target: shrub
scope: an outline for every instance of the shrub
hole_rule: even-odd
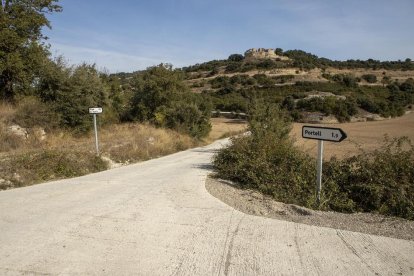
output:
[[[375,75],[371,74],[365,74],[361,76],[362,78],[363,79],[369,83],[376,83],[377,81],[377,77]]]
[[[24,145],[25,142],[23,137],[18,136],[13,134],[9,132],[6,128],[6,126],[1,123],[0,124],[0,152],[7,152],[12,150],[17,149]]]
[[[414,148],[410,141],[406,138],[396,138],[392,140],[385,138],[383,146],[379,149],[369,153],[365,152],[357,156],[348,158],[342,161],[332,160],[325,165],[325,175],[332,181],[334,180],[339,189],[352,201],[354,206],[346,211],[361,211],[368,212],[375,211],[387,215],[397,216],[409,219],[414,219],[414,171],[413,167],[414,159]],[[331,209],[342,211],[341,206],[331,205]]]
[[[163,125],[169,128],[178,130],[184,133],[188,133],[191,137],[200,138],[207,136],[211,129],[211,126],[209,122],[208,116],[205,116],[195,103],[189,104],[182,102],[174,102],[171,106],[165,110],[165,117]]]
[[[60,116],[56,113],[54,111],[53,107],[42,102],[38,99],[34,97],[27,97],[22,100],[17,106],[17,110],[12,119],[13,123],[15,123],[25,128],[41,127],[47,129],[45,130],[50,130],[58,127],[60,120]]]
[[[315,160],[293,146],[293,142],[288,137],[289,124],[284,115],[280,110],[268,107],[251,111],[252,115],[249,124],[251,135],[233,138],[229,147],[221,150],[215,155],[213,163],[219,177],[232,180],[242,187],[255,189],[263,193],[271,195],[277,200],[287,203],[299,204],[305,207],[346,212],[376,212],[386,215],[396,216],[414,220],[414,148],[410,141],[405,138],[390,140],[386,139],[382,148],[369,153],[364,152],[359,155],[342,160],[333,159],[324,163],[323,180],[323,186],[320,204],[316,205],[315,194]]]
[[[242,61],[244,60],[244,56],[240,54],[233,54],[229,56],[228,59],[229,61],[238,62]]]
[[[148,121],[158,126],[172,128],[189,134],[194,137],[200,138],[206,136],[210,130],[210,124],[208,123],[211,113],[212,105],[199,95],[191,93],[189,89],[183,82],[183,75],[181,72],[172,70],[172,68],[164,65],[160,65],[155,67],[150,68],[137,77],[135,81],[135,92],[129,114],[131,120],[144,121]]]
[[[0,163],[2,168],[0,171],[2,178],[8,179],[13,183],[12,187],[17,187],[30,185],[36,183],[62,178],[74,177],[100,171],[107,169],[107,163],[92,153],[71,151],[41,150],[43,151],[30,152],[18,155],[12,157],[11,160],[2,165],[3,159]]]
[[[293,142],[289,139],[290,123],[287,114],[275,106],[264,107],[260,105],[250,109],[251,116],[249,126],[252,135],[232,138],[230,146],[220,151],[214,158],[213,163],[220,177],[237,182],[242,187],[255,189],[266,194],[272,195],[275,199],[289,203],[304,205],[309,207],[314,204],[313,192],[314,186],[313,173],[315,169],[315,162],[308,156],[293,147]]]

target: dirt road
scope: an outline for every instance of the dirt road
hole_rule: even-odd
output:
[[[0,275],[227,275],[414,275],[414,242],[307,225],[244,214],[226,205],[209,194],[205,188],[205,180],[210,168],[210,157],[223,141],[209,146],[190,150],[154,160],[69,180],[65,180],[0,192]]]

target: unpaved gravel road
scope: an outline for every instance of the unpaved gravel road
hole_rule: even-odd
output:
[[[0,192],[0,275],[9,275],[179,275],[414,275],[414,242],[410,241],[332,229],[248,215],[235,210],[212,196],[205,189],[205,179],[210,170],[210,158],[222,141],[209,146],[190,150],[154,160],[82,177]]]

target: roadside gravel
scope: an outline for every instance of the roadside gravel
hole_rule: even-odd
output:
[[[369,213],[362,213],[348,214],[333,212],[316,211],[295,205],[278,202],[256,191],[239,188],[229,181],[214,178],[210,175],[206,181],[206,188],[209,193],[237,210],[247,214],[306,224],[311,225],[338,229],[389,237],[414,241],[414,221],[405,220],[400,218],[390,217]]]

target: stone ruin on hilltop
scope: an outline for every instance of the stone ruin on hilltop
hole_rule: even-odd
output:
[[[275,49],[255,48],[254,48],[247,50],[244,54],[245,58],[250,58],[269,59],[276,59],[284,61],[286,61],[291,60],[287,57],[276,54]]]

